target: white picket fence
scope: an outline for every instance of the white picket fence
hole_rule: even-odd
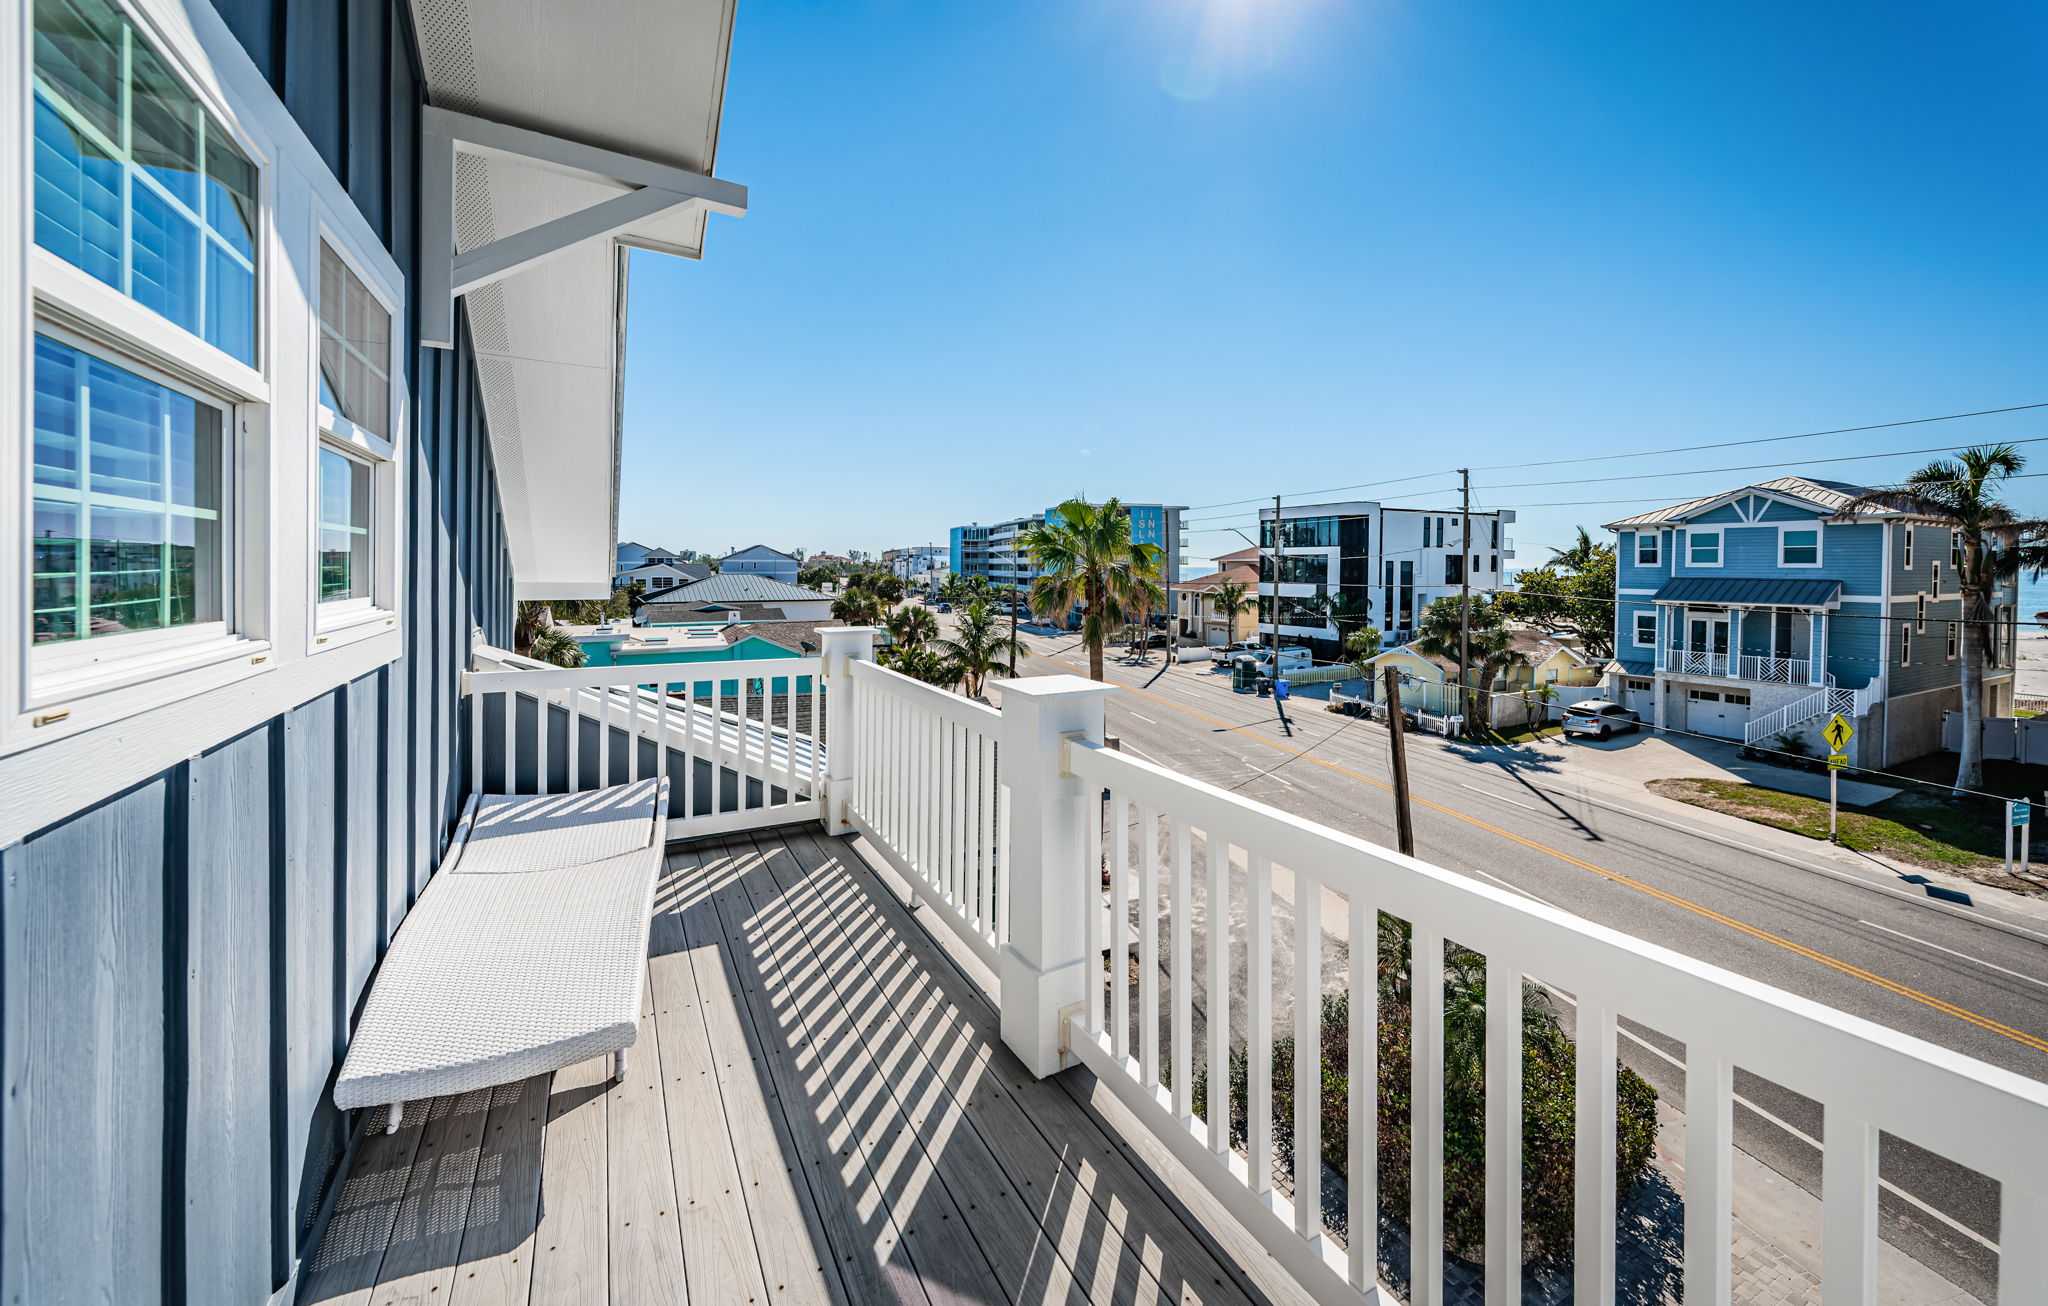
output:
[[[672,796],[667,835],[672,841],[814,819],[823,778],[821,737],[822,661],[812,658],[560,668],[485,646],[474,654],[475,670],[466,673],[471,790],[479,792],[537,794],[570,792],[643,778],[670,778]]]
[[[1876,1301],[1878,1135],[1889,1132],[2001,1183],[2001,1304],[2048,1302],[2048,1086],[1262,805],[1103,746],[1103,699],[1113,688],[1067,675],[1006,682],[1001,713],[861,662],[860,632],[832,632],[825,659],[834,741],[826,803],[828,828],[862,832],[937,910],[924,912],[992,964],[1006,1043],[1037,1075],[1084,1063],[1318,1302],[1382,1301],[1377,1275],[1377,955],[1369,942],[1349,950],[1348,1247],[1323,1229],[1317,1201],[1296,1202],[1276,1186],[1270,1067],[1276,993],[1312,1022],[1320,1008],[1323,946],[1375,939],[1381,911],[1411,924],[1413,974],[1440,974],[1451,942],[1482,953],[1487,977],[1485,1223],[1487,1306],[1521,1301],[1522,1086],[1521,1006],[1524,976],[1571,995],[1576,1007],[1576,1302],[1609,1306],[1615,1301],[1617,1020],[1625,1015],[1685,1045],[1685,1301],[1730,1302],[1733,1072],[1738,1065],[1823,1104],[1823,1304],[1861,1306]],[[1442,984],[1414,985],[1410,1301],[1437,1306],[1443,1285],[1445,1075]],[[1232,1025],[1241,1025],[1250,1063],[1245,1149],[1233,1148],[1227,1110],[1193,1113],[1195,1066],[1206,1066],[1211,1104],[1226,1101]],[[1297,1039],[1294,1156],[1320,1154],[1318,1040]],[[1275,906],[1292,910],[1291,964],[1274,947]],[[1242,938],[1211,904],[1244,900]],[[1246,1010],[1233,1022],[1230,992],[1242,974]],[[1194,1045],[1198,989],[1205,1040]]]

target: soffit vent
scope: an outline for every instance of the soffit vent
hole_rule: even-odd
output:
[[[416,0],[413,5],[422,58],[429,84],[434,88],[433,101],[437,106],[471,114],[478,112],[480,97],[470,36],[471,18],[466,0]]]

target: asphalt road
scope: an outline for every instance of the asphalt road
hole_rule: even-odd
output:
[[[2048,923],[1981,902],[1944,910],[1892,872],[1822,846],[1792,862],[1763,855],[1724,831],[1709,839],[1698,823],[1579,774],[1552,756],[1521,757],[1411,735],[1410,765],[1418,855],[1438,865],[1509,887],[1641,938],[2037,1079],[2048,1079]],[[1227,678],[1198,663],[1166,668],[1157,652],[1146,665],[1110,658],[1107,678],[1125,688],[1107,703],[1108,731],[1146,759],[1325,825],[1391,846],[1394,836],[1385,728],[1296,698],[1282,715],[1272,700],[1231,693]],[[1884,1237],[1985,1302],[1995,1295],[1997,1184],[1887,1134],[1880,1157]],[[1737,1070],[1737,1140],[1743,1149],[1817,1196],[1824,1124],[1819,1103]],[[1650,1029],[1623,1021],[1623,1057],[1676,1108],[1683,1102],[1682,1046]],[[1086,671],[1085,653],[1072,640],[1028,637],[1023,675]]]

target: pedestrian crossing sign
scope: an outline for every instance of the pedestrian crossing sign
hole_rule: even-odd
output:
[[[1842,715],[1837,712],[1822,731],[1823,738],[1829,745],[1833,753],[1840,754],[1849,740],[1855,733],[1854,729]]]

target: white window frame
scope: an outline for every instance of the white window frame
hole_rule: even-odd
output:
[[[16,599],[0,606],[0,793],[0,845],[113,794],[403,656],[403,633],[396,620],[370,624],[341,652],[313,658],[314,535],[305,529],[317,468],[317,301],[305,298],[318,276],[301,264],[322,224],[394,315],[392,465],[402,466],[410,401],[402,359],[406,338],[403,276],[377,236],[213,6],[170,0],[118,0],[123,13],[256,167],[254,249],[258,288],[254,366],[241,362],[35,244],[31,204],[0,205],[0,403],[0,515],[18,524],[0,531],[0,572],[17,577]],[[189,643],[189,627],[77,642],[102,665],[74,676],[34,677],[28,575],[33,334],[77,335],[108,361],[232,409],[223,442],[225,636],[218,642]],[[0,173],[31,185],[30,95],[0,96]],[[379,542],[392,610],[403,608],[404,540],[395,525],[405,501],[396,481],[382,493],[391,524]],[[25,6],[0,43],[25,75],[30,27]],[[122,721],[118,739],[98,729]]]
[[[1821,523],[1815,522],[1809,524],[1795,523],[1780,524],[1778,531],[1778,543],[1777,560],[1780,568],[1812,569],[1823,565],[1825,544],[1825,530]],[[1786,558],[1786,537],[1789,532],[1811,530],[1815,537],[1815,559],[1809,563],[1790,562]]]
[[[1922,592],[1915,595],[1915,610],[1914,625],[1916,633],[1926,633],[1928,600],[1928,595]]]
[[[1900,622],[1899,627],[1900,633],[1899,666],[1908,668],[1911,664],[1911,648],[1912,626],[1908,623]]]
[[[1910,571],[1914,569],[1915,562],[1914,553],[1914,545],[1915,527],[1910,523],[1904,523],[1902,527],[1903,544],[1902,549],[1902,569]]]
[[[1656,647],[1658,626],[1657,614],[1653,612],[1638,612],[1633,615],[1632,634],[1635,647]],[[1647,630],[1649,637],[1646,641],[1644,617],[1649,618]]]
[[[1947,624],[1946,649],[1946,660],[1953,661],[1957,659],[1959,651],[1959,632],[1960,622],[1950,620]]]
[[[1963,533],[1959,530],[1950,530],[1950,561],[1953,569],[1960,572],[1962,565],[1962,547]]]
[[[1635,562],[1638,567],[1661,567],[1662,549],[1661,531],[1637,531],[1635,543]],[[1646,542],[1651,556],[1644,557]]]
[[[27,144],[30,97],[25,86],[0,115],[0,129],[15,132],[0,162],[24,183],[22,211],[0,226],[0,243],[13,239],[24,253],[0,278],[0,302],[22,306],[22,315],[0,333],[0,393],[12,389],[15,405],[7,420],[18,433],[20,452],[0,458],[0,519],[15,524],[1,532],[0,564],[22,584],[0,615],[0,756],[50,741],[94,725],[142,713],[170,699],[255,676],[268,670],[270,558],[261,527],[269,508],[264,440],[273,392],[266,374],[279,270],[272,253],[278,155],[269,138],[223,94],[215,79],[194,72],[206,62],[178,31],[182,8],[170,22],[142,0],[123,6],[122,13],[256,169],[257,214],[253,242],[257,290],[255,366],[243,362],[35,243],[31,194],[34,186],[33,155],[12,153]],[[44,335],[221,410],[221,621],[36,646],[30,621],[26,524],[34,486],[26,450],[33,437],[33,354],[37,335]]]
[[[1687,569],[1721,569],[1725,563],[1727,542],[1725,528],[1714,527],[1697,530],[1688,528],[1685,533],[1685,547],[1684,564]],[[1694,555],[1696,536],[1709,534],[1715,538],[1715,560],[1708,562],[1697,561]]]
[[[313,225],[313,245],[306,258],[314,276],[308,293],[310,358],[316,428],[307,481],[307,646],[309,653],[336,649],[396,627],[401,577],[398,561],[402,552],[398,511],[403,484],[397,452],[406,408],[401,369],[406,300],[395,267],[378,268],[358,245],[323,214]],[[325,248],[330,248],[391,318],[386,363],[387,389],[386,436],[358,426],[319,399],[320,370],[319,273]],[[370,594],[364,598],[321,602],[319,594],[319,487],[318,453],[329,448],[369,467],[371,474],[370,552]]]

